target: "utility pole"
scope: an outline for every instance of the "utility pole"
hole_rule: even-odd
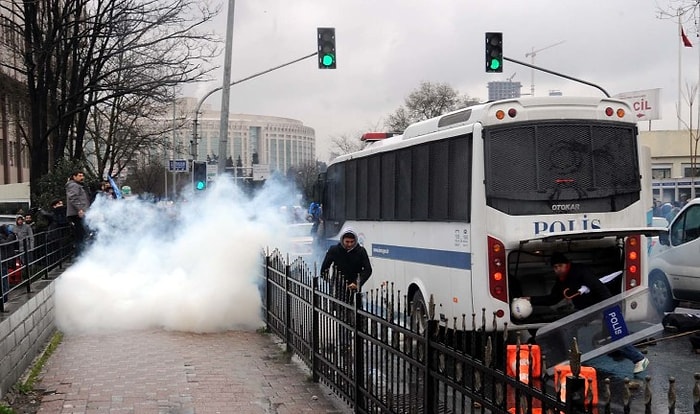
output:
[[[551,45],[535,50],[533,46],[532,51],[525,54],[525,57],[531,57],[531,65],[535,65],[535,57],[538,52],[548,49],[561,44],[566,41],[561,41]],[[530,96],[535,96],[535,89],[534,72],[534,68],[531,72],[531,81]]]
[[[229,110],[231,74],[232,44],[234,18],[235,0],[229,0],[226,37],[226,44],[224,70],[220,119],[219,161],[217,165],[217,175],[223,175],[225,171],[225,164],[227,151],[228,133]]]

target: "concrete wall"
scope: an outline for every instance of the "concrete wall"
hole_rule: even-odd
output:
[[[23,295],[27,299],[9,314],[5,314],[0,322],[0,398],[4,397],[8,391],[25,373],[32,365],[36,357],[42,352],[55,331],[54,312],[54,285],[52,280],[42,280],[32,284],[32,293]]]

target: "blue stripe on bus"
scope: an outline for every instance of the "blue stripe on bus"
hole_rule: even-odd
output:
[[[375,258],[382,258],[403,261],[433,265],[454,268],[469,270],[471,267],[471,254],[467,252],[461,252],[400,246],[372,243],[372,256]]]

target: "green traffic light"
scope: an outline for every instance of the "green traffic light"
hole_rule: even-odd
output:
[[[492,60],[491,58],[490,69],[494,70],[497,70],[501,65],[501,63],[499,59],[497,59],[493,58]]]
[[[326,54],[322,56],[322,60],[321,61],[324,66],[330,66],[333,64],[334,60],[334,56],[331,54]]]
[[[196,184],[196,189],[199,190],[204,190],[206,186],[205,182],[201,181],[198,181]]]

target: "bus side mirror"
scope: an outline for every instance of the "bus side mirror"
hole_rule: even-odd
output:
[[[669,238],[669,234],[668,231],[663,231],[659,233],[659,241],[662,245],[669,246],[670,246]]]

